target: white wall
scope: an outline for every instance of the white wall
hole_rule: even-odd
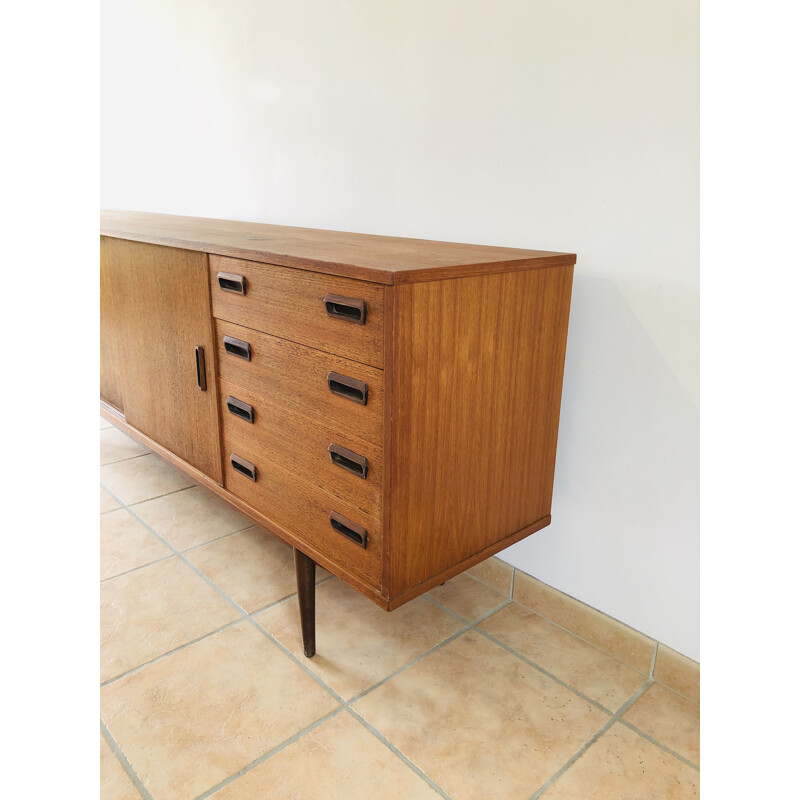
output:
[[[273,0],[104,0],[102,207],[120,208],[577,252],[552,525],[501,554],[509,562],[694,658],[699,658],[698,420],[698,12],[696,0],[424,0],[308,0],[290,3]]]

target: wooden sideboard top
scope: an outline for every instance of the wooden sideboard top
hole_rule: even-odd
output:
[[[465,244],[314,229],[129,211],[102,211],[101,216],[101,234],[105,236],[176,247],[349,277],[391,285],[538,268],[574,265],[577,260],[575,254]]]

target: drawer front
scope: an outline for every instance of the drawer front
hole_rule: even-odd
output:
[[[350,448],[359,452],[359,442],[382,448],[384,404],[383,371],[375,368],[273,336],[216,319],[217,344],[220,381],[247,390],[252,397],[259,397],[262,404],[309,420],[332,432],[340,432],[355,444]],[[331,392],[328,376],[332,375],[366,387],[366,404],[361,404],[346,385],[330,380],[339,394]],[[223,406],[223,416],[228,416],[227,409]]]
[[[213,315],[217,318],[333,353],[370,365],[382,367],[384,359],[384,287],[377,284],[307,271],[212,255],[208,258]]]
[[[380,519],[383,466],[382,450],[378,445],[366,443],[351,436],[346,428],[338,429],[330,425],[311,422],[295,410],[268,403],[253,390],[220,380],[220,397],[224,440],[245,443],[247,451],[258,462],[261,470],[269,470],[274,466],[304,482],[316,485],[349,507],[354,507],[367,516]]]
[[[223,467],[225,488],[252,506],[280,526],[317,549],[347,572],[380,590],[382,536],[380,515],[377,509],[374,514],[369,514],[325,491],[321,486],[289,473],[275,463],[265,462],[262,448],[254,436],[229,426],[223,435],[224,461]],[[366,531],[366,548],[361,545],[347,534],[349,529],[355,537],[361,536],[361,531]],[[255,481],[240,469],[254,472]],[[236,457],[240,470],[233,466],[232,456]],[[350,524],[350,529],[341,523],[342,518]],[[334,525],[330,522],[333,513]]]

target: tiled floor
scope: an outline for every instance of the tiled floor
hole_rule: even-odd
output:
[[[317,594],[317,656],[309,661],[302,656],[291,549],[101,419],[101,798],[109,800],[124,798],[246,800],[268,798],[397,798],[597,800],[676,800],[699,797],[699,710],[696,703],[510,599],[511,587],[496,562],[488,562],[388,614],[321,569]]]

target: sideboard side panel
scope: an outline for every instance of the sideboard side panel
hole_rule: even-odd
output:
[[[573,268],[567,266],[394,286],[391,464],[389,597],[414,596],[413,588],[500,542],[529,527],[545,525],[550,511]]]

